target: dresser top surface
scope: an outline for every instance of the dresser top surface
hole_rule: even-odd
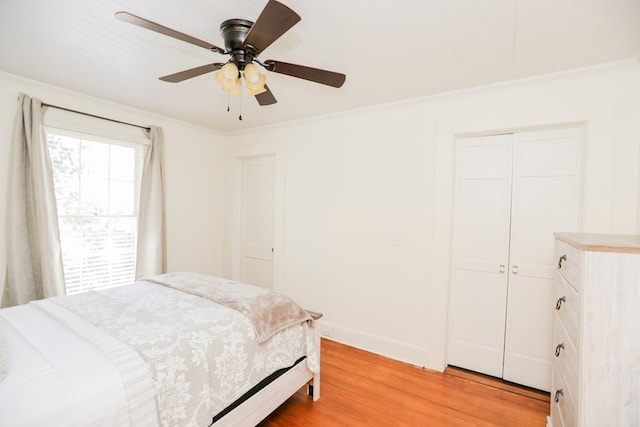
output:
[[[634,253],[640,253],[640,235],[623,235],[601,234],[577,233],[555,233],[555,237],[570,245],[585,251],[611,252]]]

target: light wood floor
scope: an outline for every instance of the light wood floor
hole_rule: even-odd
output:
[[[379,426],[383,427],[408,426],[545,426],[549,408],[549,394],[521,387],[499,380],[455,368],[449,368],[443,373],[426,370],[328,340],[323,339],[321,361],[321,398],[315,402],[302,392],[298,392],[259,425],[263,427],[330,426]]]

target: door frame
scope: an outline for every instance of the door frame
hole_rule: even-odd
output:
[[[229,157],[231,166],[229,179],[231,192],[230,233],[229,238],[231,274],[232,280],[240,280],[241,256],[240,240],[241,236],[242,182],[242,170],[243,160],[255,157],[274,156],[275,160],[274,194],[273,255],[273,290],[279,290],[283,287],[284,233],[284,164],[285,158],[284,153],[285,143],[262,143],[232,147],[229,152]]]
[[[581,157],[578,175],[579,179],[578,198],[578,204],[579,208],[577,222],[578,231],[582,231],[584,227],[585,164],[587,155],[587,122],[579,121],[536,126],[527,126],[483,131],[454,133],[452,137],[452,163],[451,188],[452,192],[450,210],[449,245],[446,296],[446,310],[445,317],[447,326],[445,331],[441,357],[442,371],[449,365],[448,355],[450,332],[449,328],[451,311],[451,287],[455,264],[454,254],[456,249],[453,241],[456,230],[456,225],[454,218],[457,207],[455,199],[455,195],[458,189],[457,182],[459,172],[457,168],[458,154],[458,141],[469,138],[510,134],[515,136],[520,133],[542,131],[548,131],[560,129],[575,128],[580,130]]]

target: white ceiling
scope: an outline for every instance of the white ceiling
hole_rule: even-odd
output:
[[[228,131],[288,121],[550,73],[640,57],[640,0],[281,0],[302,16],[302,20],[261,54],[259,60],[273,59],[346,73],[346,84],[338,89],[274,73],[267,73],[268,84],[279,103],[261,107],[250,96],[231,97],[231,113],[227,112],[227,95],[221,92],[211,73],[176,84],[159,81],[158,77],[213,62],[226,61],[226,57],[113,18],[116,11],[124,10],[224,48],[218,25],[230,17],[255,20],[268,0],[0,0],[0,70],[63,88],[224,131]],[[241,108],[243,121],[236,119]]]

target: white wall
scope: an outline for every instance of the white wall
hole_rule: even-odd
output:
[[[275,286],[307,308],[323,312],[328,326],[335,325],[334,337],[370,349],[397,348],[403,352],[397,356],[404,360],[424,360],[421,351],[426,344],[427,311],[431,270],[432,221],[434,192],[434,148],[435,124],[429,108],[410,106],[399,106],[392,109],[374,110],[368,113],[348,115],[329,120],[316,120],[234,136],[232,144],[256,141],[279,143],[284,147],[285,179],[283,282]]]
[[[284,247],[282,282],[278,287],[306,307],[324,312],[325,328],[335,339],[419,365],[441,370],[446,362],[447,314],[454,169],[454,142],[456,135],[580,122],[585,122],[587,130],[583,230],[591,232],[638,233],[639,196],[640,70],[637,66],[613,71],[542,79],[397,104],[229,135],[234,145],[272,142],[282,144],[285,158]]]
[[[225,180],[225,136],[217,132],[119,105],[73,93],[6,74],[0,74],[0,243],[0,295],[4,286],[6,262],[6,210],[8,170],[8,162],[19,91],[38,98],[44,102],[136,124],[161,126],[164,132],[165,150],[168,267],[169,271],[186,270],[221,275],[223,267],[222,246]]]

